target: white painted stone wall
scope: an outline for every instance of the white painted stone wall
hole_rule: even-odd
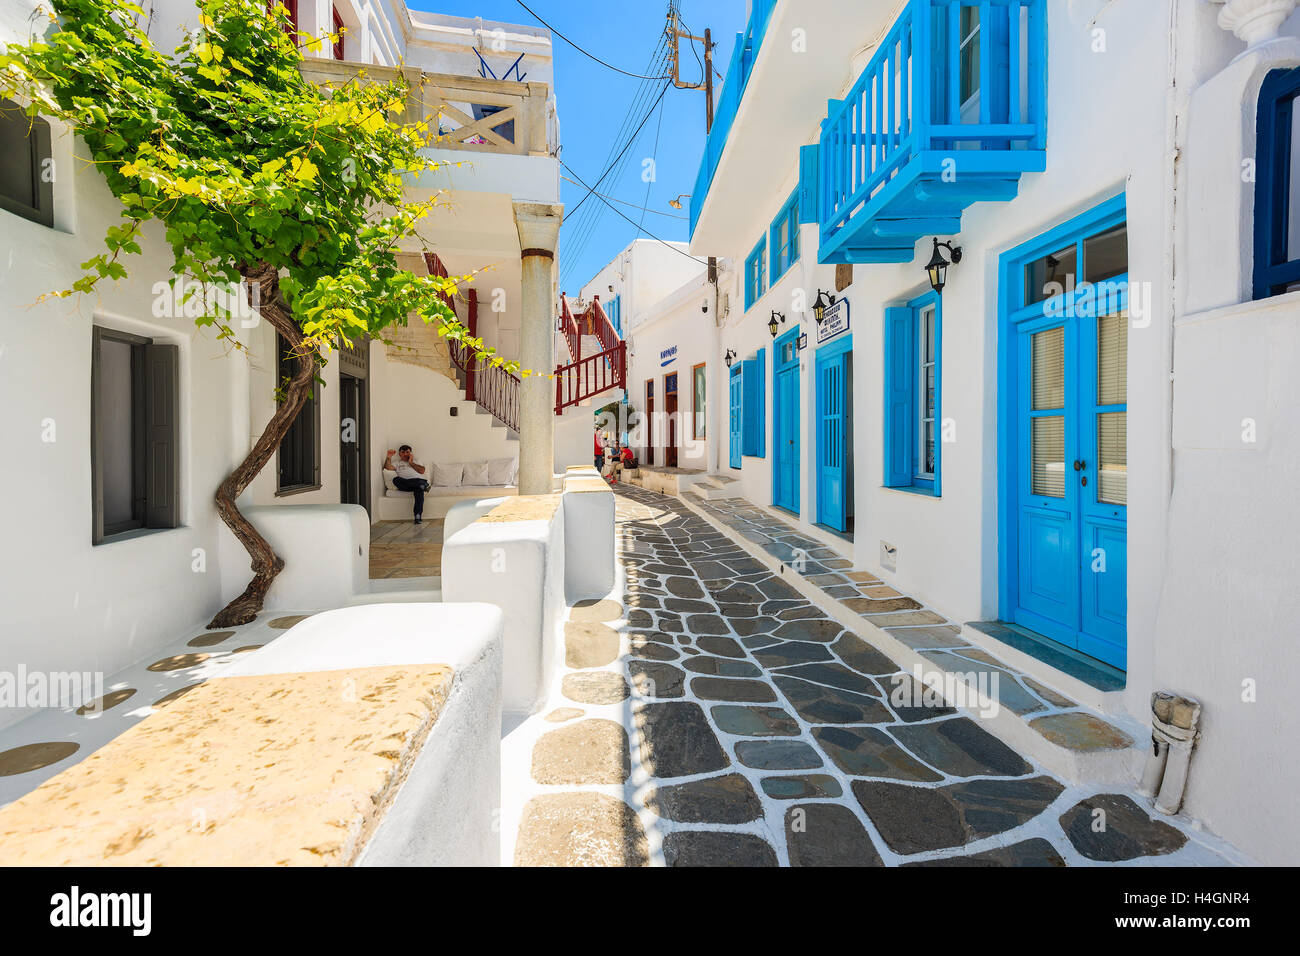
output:
[[[504,614],[504,648],[503,709],[508,714],[518,716],[529,714],[541,703],[553,675],[561,620],[565,610],[564,509],[557,507],[551,515],[533,520],[477,520],[445,539],[442,560],[443,599],[449,604],[486,603],[497,605]]]

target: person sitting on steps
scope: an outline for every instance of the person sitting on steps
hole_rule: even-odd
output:
[[[399,490],[414,493],[414,524],[421,524],[422,518],[425,492],[431,487],[426,466],[415,463],[411,446],[404,444],[396,451],[389,449],[383,466],[384,470],[396,472],[393,482],[394,487]],[[393,461],[393,455],[398,455],[398,461]]]

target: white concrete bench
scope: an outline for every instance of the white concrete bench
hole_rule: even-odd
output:
[[[267,646],[250,654],[0,811],[0,865],[419,865],[497,865],[499,858],[498,826],[503,614],[493,606],[409,604],[344,608],[310,617]]]

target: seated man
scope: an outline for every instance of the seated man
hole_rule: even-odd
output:
[[[424,495],[431,485],[426,467],[415,462],[411,445],[402,445],[398,451],[389,449],[383,466],[384,470],[396,472],[393,482],[394,488],[414,494],[414,523],[421,524],[424,502]],[[393,461],[393,455],[398,455],[398,461]]]

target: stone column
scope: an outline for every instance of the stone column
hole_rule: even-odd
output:
[[[550,494],[553,490],[554,456],[555,385],[550,376],[555,367],[554,351],[556,310],[554,270],[559,231],[562,219],[562,207],[558,205],[519,202],[513,205],[520,242],[522,270],[521,301],[520,364],[532,373],[521,382],[519,410],[520,440],[519,494],[524,495]]]
[[[1219,26],[1232,32],[1252,49],[1279,38],[1279,29],[1296,8],[1298,0],[1211,0],[1223,6],[1217,18]]]

